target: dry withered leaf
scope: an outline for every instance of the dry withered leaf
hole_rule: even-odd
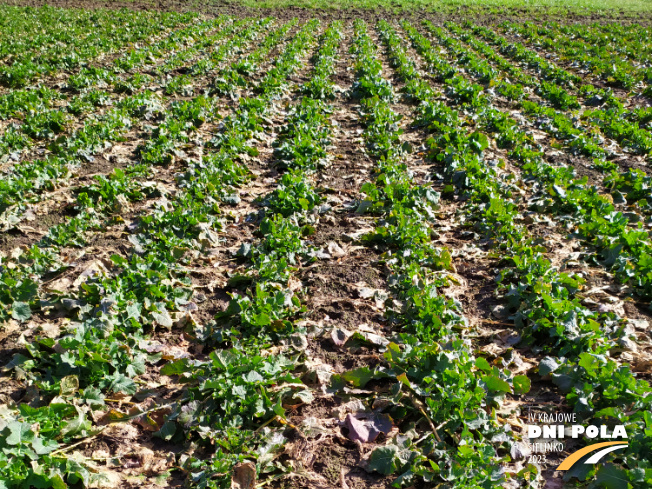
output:
[[[242,462],[234,467],[231,482],[231,489],[254,489],[256,484],[256,471],[255,464],[251,462]]]
[[[343,420],[345,416],[350,413],[362,413],[366,411],[366,408],[362,401],[358,399],[355,399],[335,407],[332,409],[331,414],[338,419]]]
[[[341,328],[334,328],[331,333],[331,338],[333,342],[336,346],[343,346],[346,342],[352,335],[353,333],[345,329]]]
[[[389,415],[381,413],[365,414],[367,413],[360,413],[355,415],[351,414],[347,415],[344,421],[343,426],[349,429],[348,437],[352,440],[357,440],[366,443],[372,442],[382,433],[386,435],[390,432],[393,426],[393,421]]]
[[[510,454],[513,459],[522,459],[528,457],[532,453],[530,448],[526,444],[519,442],[515,442],[510,449]]]
[[[346,249],[342,247],[337,243],[333,241],[330,241],[327,246],[328,253],[334,258],[338,258],[342,257],[346,255]]]
[[[129,411],[129,416],[133,417],[133,423],[137,424],[147,431],[153,432],[158,431],[165,421],[165,417],[172,411],[171,407],[167,406],[160,409],[156,409],[156,402],[150,397],[146,402],[139,406],[133,406]]]
[[[73,285],[75,287],[79,287],[83,283],[89,278],[100,276],[107,274],[107,270],[105,266],[102,261],[98,260],[94,260],[88,264],[87,264],[83,272],[74,280]]]

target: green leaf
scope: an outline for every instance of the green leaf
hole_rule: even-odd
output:
[[[600,468],[597,474],[596,481],[598,487],[606,489],[628,489],[629,486],[627,480],[627,476],[624,470],[613,465],[607,464]]]
[[[81,397],[87,404],[92,405],[104,405],[104,397],[99,389],[92,387],[88,387],[83,390]]]
[[[18,445],[22,443],[34,441],[34,434],[28,424],[16,421],[12,421],[14,422],[9,423],[7,427],[9,429],[10,433],[5,440],[7,444],[12,445]]]
[[[488,148],[489,144],[488,138],[485,134],[477,132],[473,132],[469,137],[470,145],[475,151],[479,153]]]
[[[71,420],[63,426],[60,433],[65,437],[69,437],[81,434],[89,430],[91,426],[89,421],[86,418],[83,411],[77,409],[77,415]]]
[[[52,489],[68,489],[68,485],[64,482],[61,475],[60,474],[56,474],[51,478],[49,482],[50,482]]]
[[[531,381],[527,376],[523,375],[518,375],[513,378],[514,394],[521,395],[525,394],[530,391],[531,385]]]
[[[591,374],[594,370],[600,366],[599,360],[594,356],[585,352],[580,354],[580,359],[578,365],[586,369],[587,373]]]
[[[39,437],[34,440],[32,444],[32,447],[36,454],[40,455],[44,455],[49,453],[57,449],[60,445],[56,441],[52,440],[45,440],[45,444],[43,439]]]
[[[587,477],[595,475],[595,471],[596,467],[593,465],[589,465],[582,463],[582,459],[574,464],[571,468],[567,470],[563,477],[563,481],[569,481],[573,478],[577,478],[579,481],[583,481],[587,480]]]
[[[566,192],[564,188],[558,185],[553,185],[552,190],[553,188],[554,192],[562,198],[566,198]]]
[[[265,326],[269,325],[271,321],[268,315],[264,313],[260,313],[260,314],[254,316],[253,319],[253,324],[257,326]]]
[[[126,305],[126,311],[129,318],[134,318],[132,319],[139,320],[140,318],[142,309],[142,305],[139,303],[135,303],[131,304]]]
[[[13,318],[18,321],[24,321],[28,320],[31,316],[31,310],[30,305],[24,302],[16,301],[12,305],[12,312],[11,314]]]
[[[559,387],[563,391],[561,392],[567,393],[571,391],[575,382],[572,376],[564,373],[560,374],[554,373],[552,379],[553,383]]]
[[[125,267],[128,265],[128,260],[121,256],[122,255],[113,254],[110,258],[111,261],[118,266]]]
[[[133,394],[137,391],[137,387],[133,380],[117,372],[111,376],[107,376],[106,380],[110,381],[109,386],[110,391],[115,392],[122,392],[128,394]]]
[[[346,380],[350,382],[356,387],[364,387],[374,376],[373,372],[367,367],[361,367],[343,374],[342,377]]]
[[[339,391],[343,390],[346,386],[346,381],[341,374],[333,374],[330,380],[330,390],[333,391]]]
[[[170,363],[165,364],[161,369],[161,374],[169,376],[176,375],[181,375],[189,370],[189,366],[185,360],[181,359]]]
[[[5,369],[9,370],[15,368],[20,367],[28,362],[32,362],[33,363],[31,359],[28,357],[19,353],[18,353],[16,354],[15,354],[11,361],[5,365],[4,366]]]
[[[383,475],[389,475],[395,473],[398,467],[397,465],[399,448],[395,445],[389,445],[384,447],[380,447],[374,450],[369,458],[367,467],[367,471],[371,472],[375,471]]]
[[[250,383],[259,383],[263,381],[264,379],[257,371],[253,370],[252,370],[247,373],[247,374],[243,375],[243,378],[245,382]]]
[[[167,310],[163,309],[162,308],[162,312],[151,312],[152,317],[153,317],[157,324],[166,328],[171,328],[173,324],[172,320]]]
[[[467,445],[462,445],[458,447],[458,452],[465,458],[467,458],[475,454],[475,449]]]
[[[511,387],[505,380],[501,379],[497,376],[493,375],[494,376],[485,376],[483,380],[484,380],[486,384],[489,391],[498,392],[511,392]]]
[[[293,397],[293,399],[295,399],[299,400],[303,403],[307,404],[312,402],[314,400],[314,396],[310,390],[306,389],[307,390],[302,390],[295,393]]]
[[[548,375],[556,370],[560,365],[557,360],[551,357],[546,357],[539,363],[539,373],[542,377]]]
[[[172,438],[176,431],[176,423],[171,421],[164,422],[159,431],[154,434],[159,436],[164,440],[168,441]]]
[[[652,429],[652,413],[648,412],[650,411],[646,411],[643,413],[643,417],[645,421],[646,426],[648,429]]]
[[[491,371],[491,367],[489,363],[486,359],[482,357],[477,357],[475,363],[476,367],[484,371]]]

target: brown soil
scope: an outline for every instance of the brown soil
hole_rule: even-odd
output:
[[[329,21],[337,19],[349,21],[359,17],[373,22],[380,19],[427,18],[439,21],[462,21],[470,19],[477,23],[492,25],[506,20],[515,21],[523,20],[534,21],[553,20],[557,22],[570,24],[578,22],[631,23],[646,25],[652,23],[652,14],[647,12],[599,11],[582,13],[574,9],[551,11],[544,8],[506,7],[490,9],[474,6],[462,6],[446,11],[432,9],[432,11],[419,11],[409,8],[388,9],[380,7],[372,9],[354,8],[339,9],[329,8],[308,8],[300,6],[293,6],[277,8],[248,8],[228,0],[218,0],[200,5],[186,0],[145,0],[123,1],[87,0],[5,0],[12,5],[40,6],[46,4],[53,6],[67,8],[81,8],[90,9],[94,8],[175,11],[196,11],[212,15],[230,15],[238,17],[265,17],[269,16],[283,20],[289,20],[296,17],[302,20],[318,17]]]

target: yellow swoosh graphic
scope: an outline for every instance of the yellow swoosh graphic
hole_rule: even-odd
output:
[[[604,442],[590,445],[581,449],[567,457],[555,470],[567,470],[571,468],[573,464],[586,455],[601,448],[614,445],[627,445],[627,442],[618,441],[616,442]]]

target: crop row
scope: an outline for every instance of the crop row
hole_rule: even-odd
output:
[[[141,90],[114,101],[116,107],[97,117],[90,117],[81,128],[77,129],[69,136],[60,135],[48,144],[51,155],[33,162],[19,162],[10,169],[0,191],[2,204],[0,208],[5,214],[8,228],[15,225],[29,202],[37,202],[45,196],[44,191],[54,188],[71,175],[86,162],[93,160],[93,155],[107,150],[112,142],[125,142],[126,132],[135,130],[136,124],[149,124],[160,116],[165,99],[158,96],[149,90]],[[185,137],[183,125],[169,122],[158,129],[139,150],[142,163],[170,163],[174,157],[174,153]],[[241,22],[224,28],[224,36],[237,32],[235,36],[223,44],[216,45],[212,57],[214,65],[206,74],[217,71],[221,62],[242,50],[269,22],[253,23],[243,31]],[[268,39],[264,49],[258,50],[264,53],[289,29],[290,24],[284,29],[277,31],[275,36]],[[195,124],[202,123],[202,115],[196,114]],[[167,83],[172,85],[177,77],[170,77]],[[112,124],[116,119],[121,125]]]
[[[73,463],[60,447],[73,439],[91,434],[91,413],[104,405],[107,393],[136,393],[137,385],[132,378],[145,373],[148,365],[155,365],[163,357],[146,333],[155,326],[170,328],[173,315],[181,317],[195,305],[191,300],[192,290],[184,265],[194,254],[190,250],[208,247],[220,226],[219,202],[233,194],[232,188],[247,180],[247,170],[236,162],[238,155],[254,150],[248,145],[252,134],[260,124],[265,106],[283,85],[283,81],[299,64],[298,58],[316,25],[310,23],[303,27],[259,85],[261,97],[242,101],[233,116],[223,122],[225,128],[209,142],[197,139],[193,142],[199,150],[199,158],[187,157],[187,170],[177,178],[179,191],[172,196],[160,196],[152,212],[141,217],[133,237],[136,253],[128,257],[113,255],[108,269],[96,274],[68,297],[64,294],[55,299],[76,319],[62,336],[54,340],[42,337],[29,346],[30,357],[17,356],[11,366],[25,375],[51,403],[33,411],[26,405],[20,405],[9,428],[25,432],[24,443],[3,445],[3,453],[8,462],[4,467],[3,478],[11,487],[27,479],[36,484],[62,482],[73,483],[81,477],[86,485],[94,478],[88,467]],[[158,189],[134,184],[148,166],[140,164],[125,171],[119,170],[78,194],[79,207],[92,214],[117,212],[113,204],[125,197],[136,200],[159,193]],[[182,126],[189,134],[215,114],[212,101],[202,96],[189,101],[172,104],[165,121]],[[163,408],[157,411],[170,417],[156,429],[163,438],[184,440],[184,425],[189,435],[195,430],[206,431],[199,426],[193,428],[177,421],[182,405],[174,405],[179,408],[173,413]],[[30,425],[45,418],[56,422],[52,430],[31,431]],[[35,266],[39,257],[20,256],[10,268]],[[29,315],[29,308],[14,305],[12,314],[20,320]],[[213,388],[202,386],[198,395],[210,396]],[[111,421],[118,422],[135,418],[115,414]],[[39,463],[31,465],[25,462],[36,453]],[[183,398],[185,411],[195,403]],[[37,255],[41,250],[35,246],[28,254]],[[278,41],[277,30],[269,35]],[[224,462],[218,454],[215,464]],[[271,46],[260,47],[268,53]],[[221,473],[218,467],[210,473]]]
[[[554,65],[521,45],[510,43],[503,37],[483,27],[472,26],[473,31],[497,47],[502,54],[512,60],[523,60],[535,69],[540,70],[546,79],[540,83],[534,77],[525,75],[508,61],[483,47],[485,53],[520,82],[526,85],[537,87],[537,93],[550,102],[553,107],[562,110],[579,109],[581,105],[577,96],[569,93],[568,89],[572,90],[578,81],[578,77]],[[613,138],[636,153],[649,155],[652,150],[652,136],[646,124],[650,117],[646,109],[624,110],[622,101],[607,89],[599,89],[589,84],[584,84],[578,89],[587,106],[597,105],[607,107],[587,110],[581,115],[581,119],[590,125],[598,127],[606,135]]]
[[[57,262],[54,255],[42,254],[42,246],[81,246],[86,244],[86,231],[103,229],[106,216],[121,208],[124,199],[139,200],[149,194],[159,192],[156,188],[142,186],[141,180],[148,175],[151,165],[169,165],[177,156],[187,158],[187,154],[181,152],[181,146],[190,143],[197,129],[208,120],[218,117],[212,107],[211,99],[201,96],[193,99],[192,103],[175,102],[170,105],[171,113],[168,117],[162,101],[149,91],[137,96],[126,97],[116,110],[124,111],[125,119],[129,116],[150,119],[161,119],[156,127],[151,129],[151,135],[139,150],[140,162],[124,171],[117,171],[108,178],[99,175],[96,183],[77,189],[76,216],[61,224],[53,227],[39,245],[20,258],[27,266],[13,266],[11,274],[4,275],[14,290],[7,288],[2,300],[5,319],[10,316],[18,320],[29,319],[28,309],[39,306],[40,296],[37,290],[32,288],[34,275],[33,262],[38,261],[43,273],[57,271],[51,267]],[[220,48],[221,58],[225,59],[232,54],[232,50],[258,36],[261,29],[269,22],[264,20],[252,25],[238,37]],[[291,22],[281,28],[271,31],[262,42],[255,54],[264,56],[292,26]],[[7,180],[7,194],[11,196],[27,190],[19,185],[31,180],[24,179],[19,181]],[[41,180],[52,186],[58,182],[51,173],[51,167],[46,167],[46,175],[51,178]],[[67,146],[74,148],[77,144],[74,139]],[[22,309],[23,313],[19,315],[16,311]],[[61,161],[65,166],[66,162],[62,157]],[[87,140],[82,138],[80,144]]]
[[[62,70],[72,69],[84,65],[101,54],[111,52],[131,43],[138,43],[197,18],[197,14],[188,14],[149,12],[145,13],[127,10],[111,11],[88,11],[73,9],[44,8],[36,9],[5,6],[1,6],[3,38],[0,42],[0,84],[13,88],[25,86],[40,77]]]
[[[297,224],[296,212],[302,212],[306,206],[303,199],[296,199],[292,211],[287,207],[286,190],[291,190],[282,180],[275,191],[263,198],[264,205],[270,209],[260,221],[258,233],[260,240],[242,248],[239,254],[246,264],[247,272],[233,277],[234,290],[227,308],[197,332],[199,341],[204,345],[216,347],[207,361],[180,360],[166,365],[161,372],[168,375],[180,375],[183,382],[188,384],[188,398],[179,403],[168,417],[166,423],[175,427],[176,436],[199,440],[204,444],[216,445],[216,450],[207,461],[191,455],[183,460],[183,467],[193,473],[193,482],[200,487],[224,487],[235,464],[239,462],[254,466],[249,460],[256,460],[255,473],[262,475],[281,468],[274,460],[284,441],[282,431],[269,426],[276,421],[283,422],[285,411],[284,405],[311,400],[311,394],[297,377],[293,376],[294,362],[282,354],[266,355],[263,349],[295,333],[291,318],[303,309],[299,299],[288,284],[294,266],[304,259],[306,248],[302,240],[302,227]],[[238,108],[224,122],[224,126],[210,144],[217,149],[218,159],[226,163],[238,160],[242,154],[257,154],[252,137],[261,132],[275,100],[287,89],[289,76],[299,69],[306,51],[312,45],[318,25],[317,21],[310,21],[302,27],[255,89],[259,96],[240,99]],[[160,431],[170,439],[174,437],[162,426]],[[297,182],[297,190],[305,190],[305,182]],[[275,212],[284,209],[286,216]]]
[[[631,284],[641,296],[648,297],[651,289],[647,279],[648,262],[646,257],[651,253],[649,237],[643,226],[645,218],[649,214],[645,201],[637,205],[639,214],[619,211],[613,200],[600,194],[598,188],[587,185],[586,178],[576,178],[570,169],[563,166],[543,164],[541,151],[533,151],[528,147],[532,141],[514,119],[492,109],[484,112],[487,127],[499,135],[497,142],[499,146],[511,149],[511,155],[524,164],[530,178],[534,177],[539,180],[539,192],[543,199],[534,202],[534,208],[547,211],[559,216],[566,216],[578,225],[579,235],[597,250],[605,265],[610,268],[621,282]],[[614,192],[619,192],[624,196],[619,200],[632,206],[643,197],[641,193],[649,177],[642,171],[617,171],[613,170],[605,181],[606,186]],[[523,111],[550,115],[553,135],[559,137],[560,127],[572,127],[572,122],[564,119],[563,115],[558,113],[548,114],[550,110],[531,102],[523,102]],[[580,136],[573,139],[572,146],[583,151],[591,150],[591,155],[605,154],[595,151],[597,144]],[[486,105],[490,102],[477,91],[482,87],[476,86],[476,105]],[[522,145],[527,142],[526,146],[512,147],[515,141],[520,141]],[[629,194],[629,201],[623,197]],[[427,45],[421,48],[428,49]]]
[[[0,487],[94,485],[123,455],[100,460],[89,456],[94,437],[108,440],[122,422],[138,425],[140,444],[159,438],[176,449],[171,465],[195,488],[227,488],[244,484],[273,485],[284,475],[311,478],[312,462],[293,453],[298,447],[325,444],[330,437],[350,446],[333,418],[321,438],[312,429],[314,406],[355,398],[386,436],[367,445],[360,465],[371,473],[394,477],[393,487],[539,487],[541,467],[527,463],[522,413],[504,414],[549,385],[586,424],[625,424],[630,446],[609,459],[618,465],[597,465],[571,475],[595,487],[619,477],[635,488],[651,485],[652,388],[627,363],[639,346],[632,322],[614,312],[583,303],[586,273],[574,273],[541,237],[540,226],[569,241],[644,301],[652,297],[651,178],[641,170],[622,171],[615,162],[624,150],[646,156],[651,150],[646,109],[632,108],[610,90],[596,87],[539,53],[481,26],[379,21],[371,32],[364,20],[353,21],[348,66],[355,79],[347,92],[336,86],[338,61],[348,28],[338,21],[323,29],[318,21],[277,23],[269,19],[196,19],[189,15],[159,31],[162,36],[143,46],[105,46],[122,53],[104,67],[94,62],[104,47],[89,51],[77,65],[50,66],[33,80],[58,69],[72,70],[63,85],[11,91],[0,96],[0,117],[11,120],[0,145],[14,162],[0,183],[0,209],[6,230],[17,226],[33,204],[47,204],[75,175],[112,146],[130,148],[129,165],[70,188],[66,216],[35,244],[0,254],[0,320],[33,333],[44,320],[58,328],[28,340],[7,367],[28,395],[0,415]],[[352,221],[346,209],[374,227],[358,239],[386,279],[383,326],[387,339],[371,363],[347,365],[337,354],[337,371],[320,393],[311,385],[318,335],[306,326],[320,320],[302,280],[325,256],[311,243],[322,238],[330,206],[314,182],[331,171],[338,133],[336,118],[347,119],[338,104],[356,104],[361,146],[374,165],[355,202],[338,209],[342,222]],[[497,267],[493,294],[504,307],[509,328],[521,343],[500,353],[479,347],[473,311],[464,308],[452,286],[465,290],[453,262],[458,250],[438,246],[442,221],[450,208],[452,226]],[[549,155],[551,147],[592,160],[603,181],[581,177]],[[117,235],[113,252],[88,253],[90,244]],[[62,30],[49,8],[42,13],[53,32]],[[87,14],[64,14],[87,30]],[[70,41],[57,32],[72,48],[88,34],[80,29]],[[45,59],[56,51],[24,45]],[[539,364],[525,372],[519,355]],[[531,134],[533,126],[545,131],[544,140]],[[343,357],[354,358],[355,350],[342,346]],[[582,110],[595,97],[602,107]],[[408,142],[418,132],[419,147]]]
[[[465,133],[458,113],[441,104],[426,105],[422,103],[421,110],[435,135],[429,142],[431,158],[445,165],[445,183],[449,183],[467,198],[466,212],[477,227],[493,240],[506,266],[499,278],[503,298],[509,306],[516,326],[522,328],[523,341],[552,355],[543,359],[538,369],[542,378],[552,374],[553,381],[567,396],[568,403],[585,419],[595,421],[610,418],[627,425],[629,433],[635,434],[624,460],[623,478],[634,484],[644,483],[650,476],[645,469],[647,461],[635,455],[647,445],[643,433],[650,422],[641,412],[626,411],[614,406],[645,406],[651,401],[649,383],[637,379],[628,366],[610,358],[609,351],[618,352],[616,340],[629,333],[612,313],[605,314],[593,313],[581,305],[576,293],[584,280],[577,275],[561,272],[545,257],[546,250],[537,243],[518,222],[519,206],[512,185],[515,176],[497,173],[497,168],[480,162],[482,153],[488,146],[487,136],[477,131]],[[530,160],[523,168],[542,185],[560,182],[559,175],[564,169],[545,168],[538,155],[517,139],[506,145],[518,160],[518,153],[530,156]],[[481,104],[463,103],[460,107],[471,116],[475,113],[481,121]],[[416,46],[425,46],[426,40],[414,29],[404,24]],[[600,217],[594,212],[587,224],[579,227],[583,231],[600,226]],[[606,469],[597,474],[600,481],[611,477]],[[626,237],[630,231],[625,229],[621,235]],[[587,194],[578,199],[584,204]],[[648,240],[646,231],[640,236]]]
[[[584,26],[577,28],[556,26],[555,28],[534,25],[530,23],[519,25],[512,23],[506,23],[502,26],[509,32],[515,33],[532,45],[550,50],[560,55],[560,61],[567,61],[573,69],[586,71],[609,85],[629,90],[635,87],[641,80],[650,83],[652,74],[650,66],[650,45],[640,38],[627,42],[624,36],[610,36],[602,32],[591,31]]]
[[[560,213],[569,212],[562,207],[569,204],[562,177],[573,179],[573,173],[562,167],[553,167],[543,162],[543,153],[532,149],[529,139],[525,133],[519,129],[515,121],[496,109],[489,108],[487,103],[459,102],[460,107],[477,113],[480,126],[496,135],[497,146],[509,149],[508,155],[516,165],[521,167],[530,186],[534,187],[537,193],[549,197],[547,206],[535,200],[535,210]],[[493,215],[492,220],[483,220],[482,228],[501,248],[513,246],[514,242],[525,240],[526,232],[518,226],[514,226],[514,221],[520,212],[519,205],[509,205],[510,199],[499,199],[500,191],[494,197],[485,203],[490,207],[486,210]],[[572,351],[572,344],[583,341],[590,341],[590,337],[581,338],[558,329],[554,329],[555,323],[551,322],[546,329],[545,322],[531,329],[542,339],[549,337],[557,351],[566,352]],[[503,194],[516,195],[516,176],[503,176]],[[428,46],[427,41],[417,31],[406,24],[412,42],[417,44],[417,50]],[[465,174],[458,174],[459,185],[464,186],[465,178],[470,178]],[[596,195],[595,189],[578,185],[584,181],[580,180],[577,186]],[[458,115],[453,111],[451,117],[453,124]],[[496,175],[491,179],[500,180]],[[458,86],[464,81],[457,81]],[[501,227],[496,225],[502,221]],[[557,186],[557,191],[552,187]],[[578,199],[584,204],[584,200]]]
[[[13,160],[18,160],[22,151],[41,141],[50,141],[59,135],[64,134],[73,123],[73,119],[82,120],[90,113],[119,102],[113,96],[110,89],[118,93],[136,95],[153,82],[152,78],[140,74],[129,77],[122,75],[125,62],[121,57],[114,62],[113,69],[83,68],[77,73],[70,76],[64,88],[77,94],[70,98],[63,92],[44,87],[35,91],[30,89],[14,90],[0,97],[0,118],[20,121],[10,123],[0,143],[1,155],[10,154]],[[139,67],[134,58],[136,53],[141,54],[140,60],[149,59],[155,60],[151,53],[158,53],[159,58],[163,57],[163,65],[157,68],[163,76],[173,69],[183,68],[181,61],[185,62],[198,52],[198,48],[210,47],[209,53],[216,48],[220,40],[232,35],[237,24],[230,26],[228,19],[218,18],[175,31],[161,41],[127,54],[132,68]],[[167,94],[172,94],[189,84],[185,76],[168,77],[160,82]],[[179,49],[186,43],[192,44],[191,48]],[[195,41],[202,36],[206,36],[200,44]],[[206,34],[216,29],[217,33],[211,36]]]
[[[481,487],[488,484],[501,484],[511,477],[522,478],[533,469],[528,469],[519,474],[506,474],[499,464],[510,461],[509,453],[514,442],[508,425],[501,423],[485,409],[498,403],[507,393],[523,394],[530,388],[526,377],[510,375],[509,370],[491,365],[482,358],[475,357],[465,337],[469,326],[458,303],[437,291],[448,283],[447,272],[452,266],[449,250],[433,247],[431,226],[438,206],[439,194],[428,187],[415,184],[405,160],[411,150],[410,145],[402,142],[398,123],[402,117],[391,109],[395,94],[391,83],[384,77],[376,47],[366,31],[365,22],[355,21],[352,48],[356,78],[352,94],[360,100],[360,115],[365,128],[363,135],[369,154],[377,161],[376,179],[361,187],[367,198],[361,204],[363,211],[379,216],[375,230],[361,238],[365,243],[383,251],[382,260],[390,269],[389,285],[398,300],[386,313],[395,335],[383,356],[384,364],[373,369],[362,367],[335,377],[333,385],[350,383],[359,388],[374,380],[391,382],[389,388],[380,396],[379,405],[388,405],[386,411],[400,428],[423,425],[427,433],[417,438],[400,435],[372,452],[368,460],[369,468],[386,475],[397,474],[394,486],[422,481],[437,483],[445,480],[454,487]],[[389,45],[390,57],[409,87],[426,98],[433,95],[424,82],[417,77],[392,44],[389,24],[381,21],[378,25],[381,37]]]

